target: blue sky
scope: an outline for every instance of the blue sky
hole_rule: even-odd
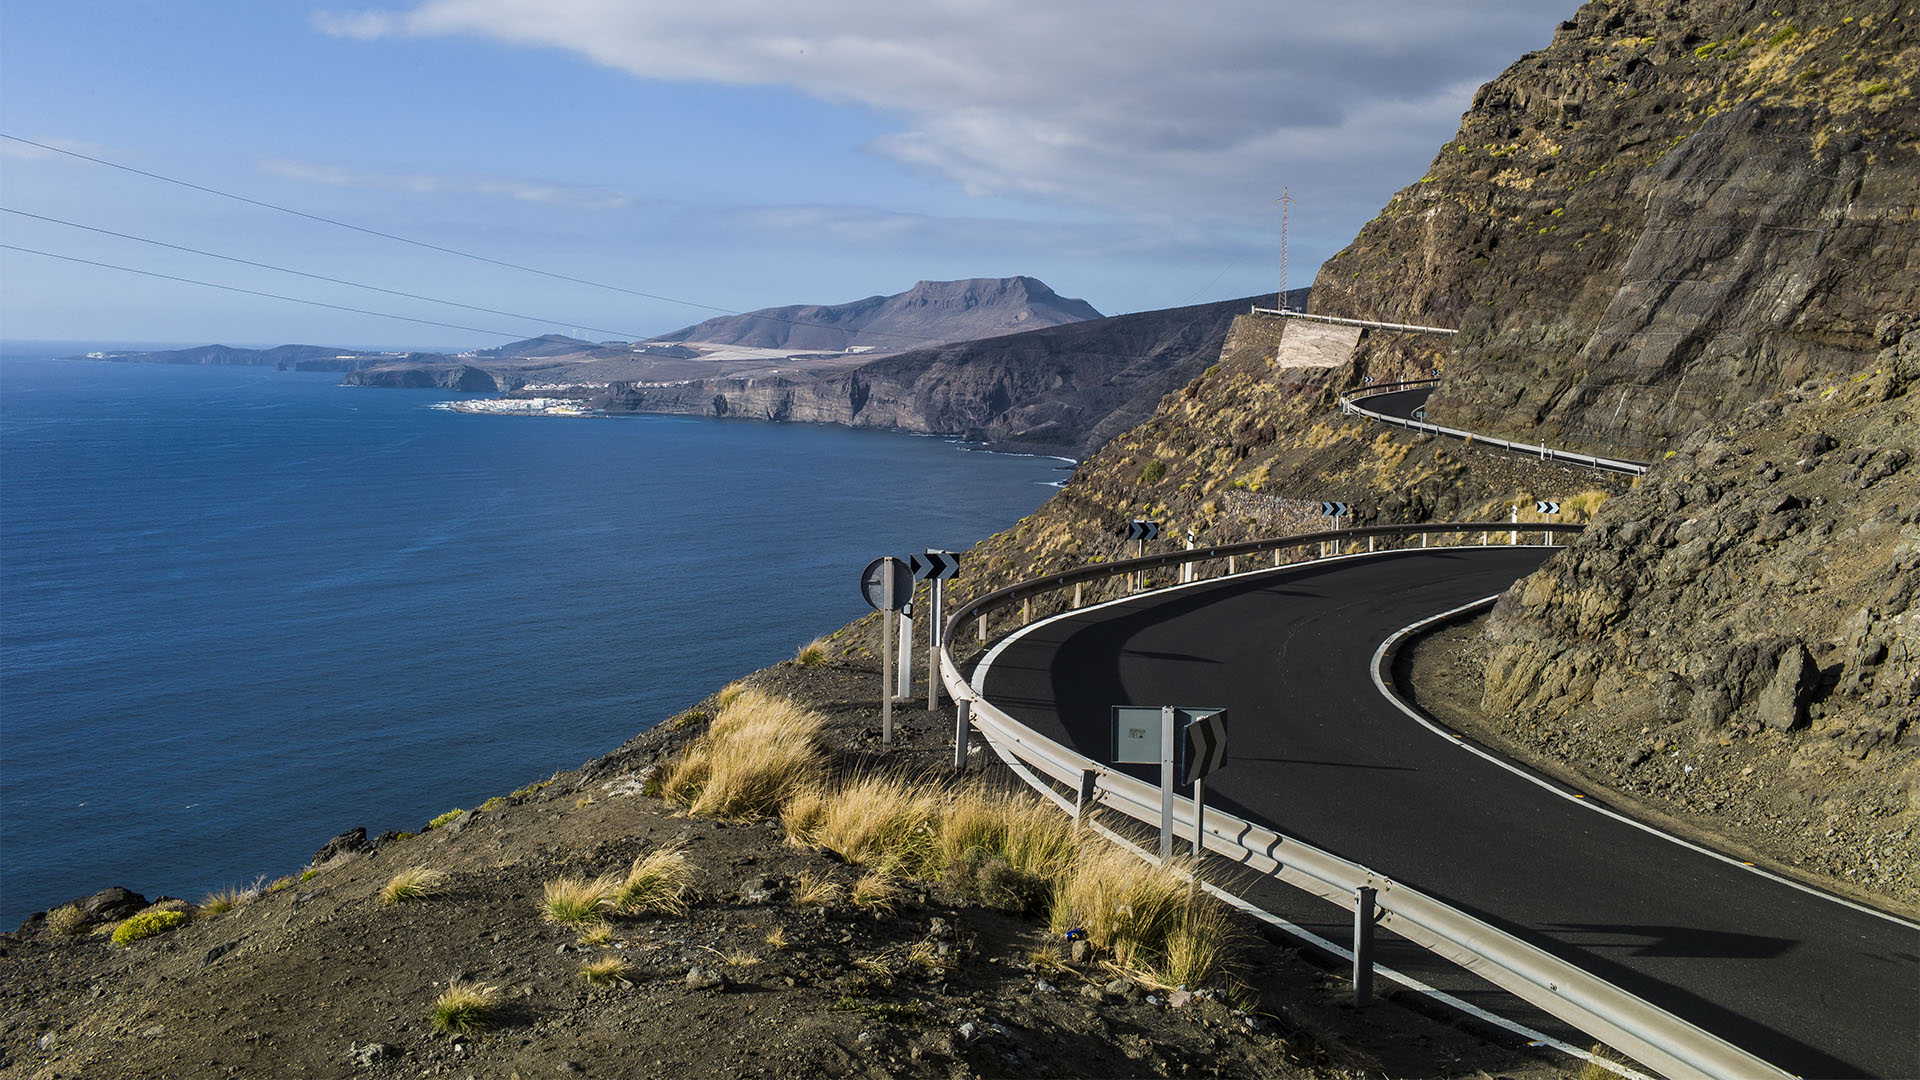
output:
[[[1550,37],[1572,0],[1317,4],[1283,0],[1218,0],[1180,7],[1132,0],[982,0],[647,3],[642,0],[418,0],[385,4],[113,0],[54,4],[0,0],[0,133],[384,232],[629,290],[622,292],[531,275],[340,229],[0,139],[0,207],[304,272],[512,313],[479,313],[210,259],[10,213],[0,214],[0,244],[242,288],[462,325],[462,330],[349,314],[0,249],[0,338],[463,347],[554,331],[623,338],[664,333],[722,310],[841,301],[904,290],[917,280],[1030,274],[1111,314],[1246,295],[1276,286],[1281,186],[1293,194],[1290,283],[1299,285],[1398,189],[1421,175],[1482,82]]]

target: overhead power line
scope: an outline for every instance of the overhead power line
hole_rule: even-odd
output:
[[[522,265],[373,229],[121,164],[56,146],[0,132],[2,138],[156,180],[302,218],[401,243],[554,279],[610,290],[649,299],[688,306],[731,315],[743,314],[734,310],[646,292]]]
[[[891,339],[917,346],[922,342],[912,336],[874,331],[849,331],[844,327],[749,312],[658,294],[545,270],[386,232],[137,168],[50,144],[0,132],[0,138],[136,175],[320,223],[420,248],[548,278],[704,310],[726,315],[747,317],[797,327],[819,328],[872,338]]]
[[[643,339],[646,335],[588,325],[570,320],[549,319],[396,290],[249,260],[52,217],[0,206],[0,211],[18,216],[228,262],[396,296],[549,325],[562,325],[637,340]]]
[[[524,335],[353,307],[226,285],[39,250],[11,244],[0,244],[0,248],[65,261],[232,292],[311,306],[432,326],[466,331],[515,340],[521,339]]]

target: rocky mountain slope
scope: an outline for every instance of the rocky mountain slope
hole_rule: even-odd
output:
[[[1729,419],[1754,400],[1787,390],[1814,370],[1856,370],[1873,360],[1877,319],[1920,306],[1920,225],[1913,199],[1920,163],[1915,85],[1920,59],[1911,4],[1881,0],[1844,4],[1739,0],[1608,0],[1589,4],[1559,29],[1550,47],[1524,58],[1480,90],[1456,137],[1442,148],[1425,176],[1401,191],[1315,279],[1315,311],[1457,326],[1464,332],[1444,358],[1449,379],[1430,405],[1435,419],[1463,427],[1644,457],[1706,423]],[[1373,358],[1385,366],[1415,358],[1386,348]]]
[[[892,351],[941,343],[995,337],[1019,331],[1100,318],[1101,314],[1084,300],[1064,298],[1035,278],[1018,276],[937,282],[921,280],[906,292],[834,305],[797,305],[762,309],[739,315],[718,317],[651,340],[666,342],[687,341],[781,349],[837,351],[855,347]]]
[[[829,374],[698,380],[674,385],[619,385],[596,403],[610,412],[655,412],[833,423],[962,436],[1006,447],[1072,455],[1082,454],[1147,416],[1163,395],[1188,381],[1216,359],[1233,318],[1249,309],[1255,298],[1095,319],[982,340],[909,351]]]

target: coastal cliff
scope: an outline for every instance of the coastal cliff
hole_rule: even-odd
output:
[[[810,421],[958,436],[1008,448],[1079,456],[1148,416],[1160,399],[1217,359],[1231,323],[1259,298],[1246,299],[1102,318],[982,340],[908,351],[829,375],[710,379],[667,385],[616,384],[597,404],[609,412],[656,412],[780,421]]]

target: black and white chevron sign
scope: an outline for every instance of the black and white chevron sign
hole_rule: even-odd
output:
[[[1183,783],[1191,784],[1210,775],[1227,762],[1227,711],[1223,709],[1201,713],[1184,726],[1184,768]]]
[[[957,571],[960,561],[959,555],[953,552],[929,550],[923,554],[911,554],[909,560],[913,576],[917,580],[933,579],[940,580],[952,577]]]
[[[1349,515],[1351,509],[1349,505],[1342,502],[1324,501],[1320,504],[1320,512],[1322,516],[1336,517]]]
[[[1544,500],[1536,500],[1536,512],[1545,515],[1557,515],[1562,511],[1559,502]]]
[[[1129,522],[1126,539],[1130,541],[1148,541],[1156,539],[1159,534],[1159,524],[1154,521],[1137,519]]]

